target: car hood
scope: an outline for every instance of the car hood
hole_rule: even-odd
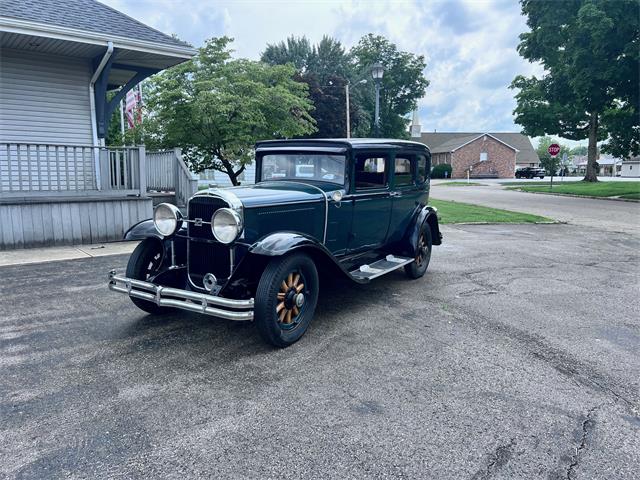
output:
[[[341,189],[340,185],[322,182],[307,183],[301,182],[280,180],[278,181],[262,182],[258,184],[252,185],[233,187],[224,189],[224,191],[234,194],[242,203],[245,208],[284,204],[300,202],[317,201],[325,201],[325,196],[324,192],[329,192]],[[217,189],[208,189],[210,190],[198,192],[201,194],[208,192],[215,194]]]

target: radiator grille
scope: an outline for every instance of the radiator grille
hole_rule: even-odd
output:
[[[216,241],[211,230],[211,225],[207,223],[196,227],[193,222],[188,222],[189,243],[188,258],[188,268],[189,276],[193,284],[199,288],[203,287],[202,280],[207,273],[212,273],[220,280],[228,278],[231,272],[230,247]],[[217,209],[227,207],[227,203],[222,199],[215,197],[202,196],[193,198],[189,201],[188,212],[188,220],[202,219],[203,222],[210,222],[213,214]]]
[[[230,249],[228,246],[218,243],[211,243],[192,240],[189,245],[189,275],[194,285],[199,288],[203,287],[203,278],[208,273],[213,273],[219,280],[223,280],[229,277],[231,268]]]
[[[188,216],[189,220],[201,219],[203,222],[210,222],[213,213],[217,210],[228,206],[226,202],[220,198],[203,196],[204,197],[194,197],[189,201],[188,212]],[[209,223],[206,223],[196,227],[193,222],[188,222],[188,233],[190,238],[198,238],[215,240]]]

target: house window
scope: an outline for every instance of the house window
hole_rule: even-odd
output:
[[[487,152],[481,152],[480,155],[480,161],[487,161],[488,157],[488,156]]]

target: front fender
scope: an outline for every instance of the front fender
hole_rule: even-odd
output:
[[[156,238],[163,241],[166,238],[158,232],[155,227],[152,219],[148,219],[139,222],[128,229],[124,235],[124,240],[142,240],[146,238]],[[183,233],[186,234],[186,226],[183,224],[177,234]]]
[[[366,283],[366,281],[352,277],[344,267],[324,245],[315,239],[299,233],[291,232],[279,232],[270,234],[253,244],[249,249],[249,254],[270,257],[281,256],[294,251],[303,251],[312,257],[318,268],[331,267],[346,277],[358,283]]]
[[[124,240],[142,240],[146,238],[156,238],[160,240],[165,238],[156,230],[152,219],[148,219],[139,222],[131,227],[125,232],[124,236]]]
[[[329,255],[331,255],[321,243],[314,239],[303,234],[292,232],[279,232],[270,234],[254,243],[249,249],[250,253],[258,255],[271,256],[280,256],[298,248],[305,247],[317,248],[324,251]]]

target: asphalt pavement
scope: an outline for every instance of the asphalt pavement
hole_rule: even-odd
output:
[[[560,478],[565,479],[636,478],[640,461],[640,310],[639,295],[640,237],[589,226],[555,224],[551,225],[469,225],[444,228],[445,245],[435,248],[428,276],[411,282],[400,271],[361,286],[324,279],[316,318],[302,341],[282,351],[263,345],[252,325],[181,313],[154,318],[136,309],[129,299],[106,289],[106,274],[110,268],[125,268],[126,255],[0,267],[0,478],[468,478]]]

